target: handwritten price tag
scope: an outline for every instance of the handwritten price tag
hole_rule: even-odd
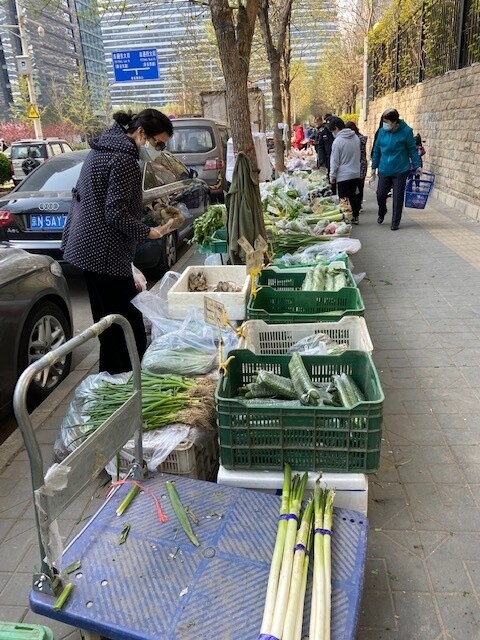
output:
[[[243,235],[238,241],[238,245],[244,250],[247,255],[252,252],[254,251],[254,249],[248,241]]]
[[[261,251],[263,253],[265,252],[268,246],[268,245],[265,239],[260,235],[256,238],[254,245],[255,243],[255,250]]]
[[[205,322],[211,325],[216,326],[223,327],[227,326],[227,316],[224,304],[215,299],[211,298],[205,296],[204,301],[204,318]]]

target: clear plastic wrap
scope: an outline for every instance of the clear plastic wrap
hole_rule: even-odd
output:
[[[177,330],[181,327],[183,320],[178,320],[170,319],[168,313],[167,295],[171,287],[177,282],[181,275],[180,273],[169,271],[148,291],[143,291],[133,298],[132,303],[152,325],[152,339],[170,332]]]
[[[318,333],[303,337],[288,349],[287,353],[292,353],[297,352],[303,355],[339,355],[348,349],[348,344],[343,343],[341,344],[335,342],[326,334],[322,333]]]
[[[89,376],[80,383],[75,392],[74,397],[69,406],[60,426],[60,429],[54,444],[54,458],[57,463],[64,459],[79,446],[86,437],[93,431],[89,423],[90,417],[89,413],[90,403],[93,399],[92,395],[92,391],[99,388],[105,382],[109,382],[113,384],[122,384],[126,382],[132,374],[130,372],[113,375],[103,372],[104,373],[94,374]]]

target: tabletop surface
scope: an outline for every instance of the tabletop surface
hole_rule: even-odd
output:
[[[163,474],[142,483],[149,491],[139,493],[122,517],[114,512],[130,487],[123,486],[64,554],[63,567],[80,560],[82,566],[69,576],[74,585],[73,594],[65,607],[58,612],[53,609],[54,598],[32,590],[29,603],[35,612],[116,640],[256,640],[260,629],[271,558],[275,541],[280,498],[274,495]],[[335,508],[332,541],[332,640],[355,640],[364,577],[368,524],[367,518],[360,512]],[[189,541],[174,514],[165,489],[166,480],[174,480],[181,502],[192,511],[200,524],[193,526],[200,543],[198,548]],[[159,522],[151,492],[158,498],[168,518],[166,523]],[[126,543],[118,543],[125,522],[132,525]],[[309,617],[310,592],[306,597],[306,621]]]

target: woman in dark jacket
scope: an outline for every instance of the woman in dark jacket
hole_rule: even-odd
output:
[[[115,313],[123,315],[131,323],[140,359],[146,348],[146,338],[142,315],[130,302],[137,293],[132,273],[132,263],[137,241],[159,238],[168,233],[171,223],[152,228],[142,222],[142,199],[141,170],[139,164],[139,148],[148,142],[161,149],[173,133],[172,123],[164,114],[154,109],[146,109],[137,115],[121,112],[114,114],[115,123],[89,144],[92,148],[83,165],[78,182],[73,192],[73,199],[63,236],[62,248],[65,260],[83,270],[91,304],[92,315],[95,322],[106,315]],[[113,374],[128,371],[132,369],[122,329],[115,324],[100,335],[100,370]]]

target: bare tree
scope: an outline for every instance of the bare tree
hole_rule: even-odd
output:
[[[226,99],[235,152],[244,151],[251,160],[254,170],[258,169],[250,123],[248,94],[248,81],[251,51],[259,0],[238,0],[238,6],[234,9],[227,0],[208,0],[226,86]]]
[[[258,14],[264,40],[268,60],[270,65],[272,97],[273,122],[275,149],[275,168],[277,173],[284,171],[284,149],[281,131],[278,126],[284,120],[282,102],[282,60],[284,60],[284,53],[287,40],[287,32],[291,17],[293,0],[283,0],[271,3],[270,0],[260,0]]]

